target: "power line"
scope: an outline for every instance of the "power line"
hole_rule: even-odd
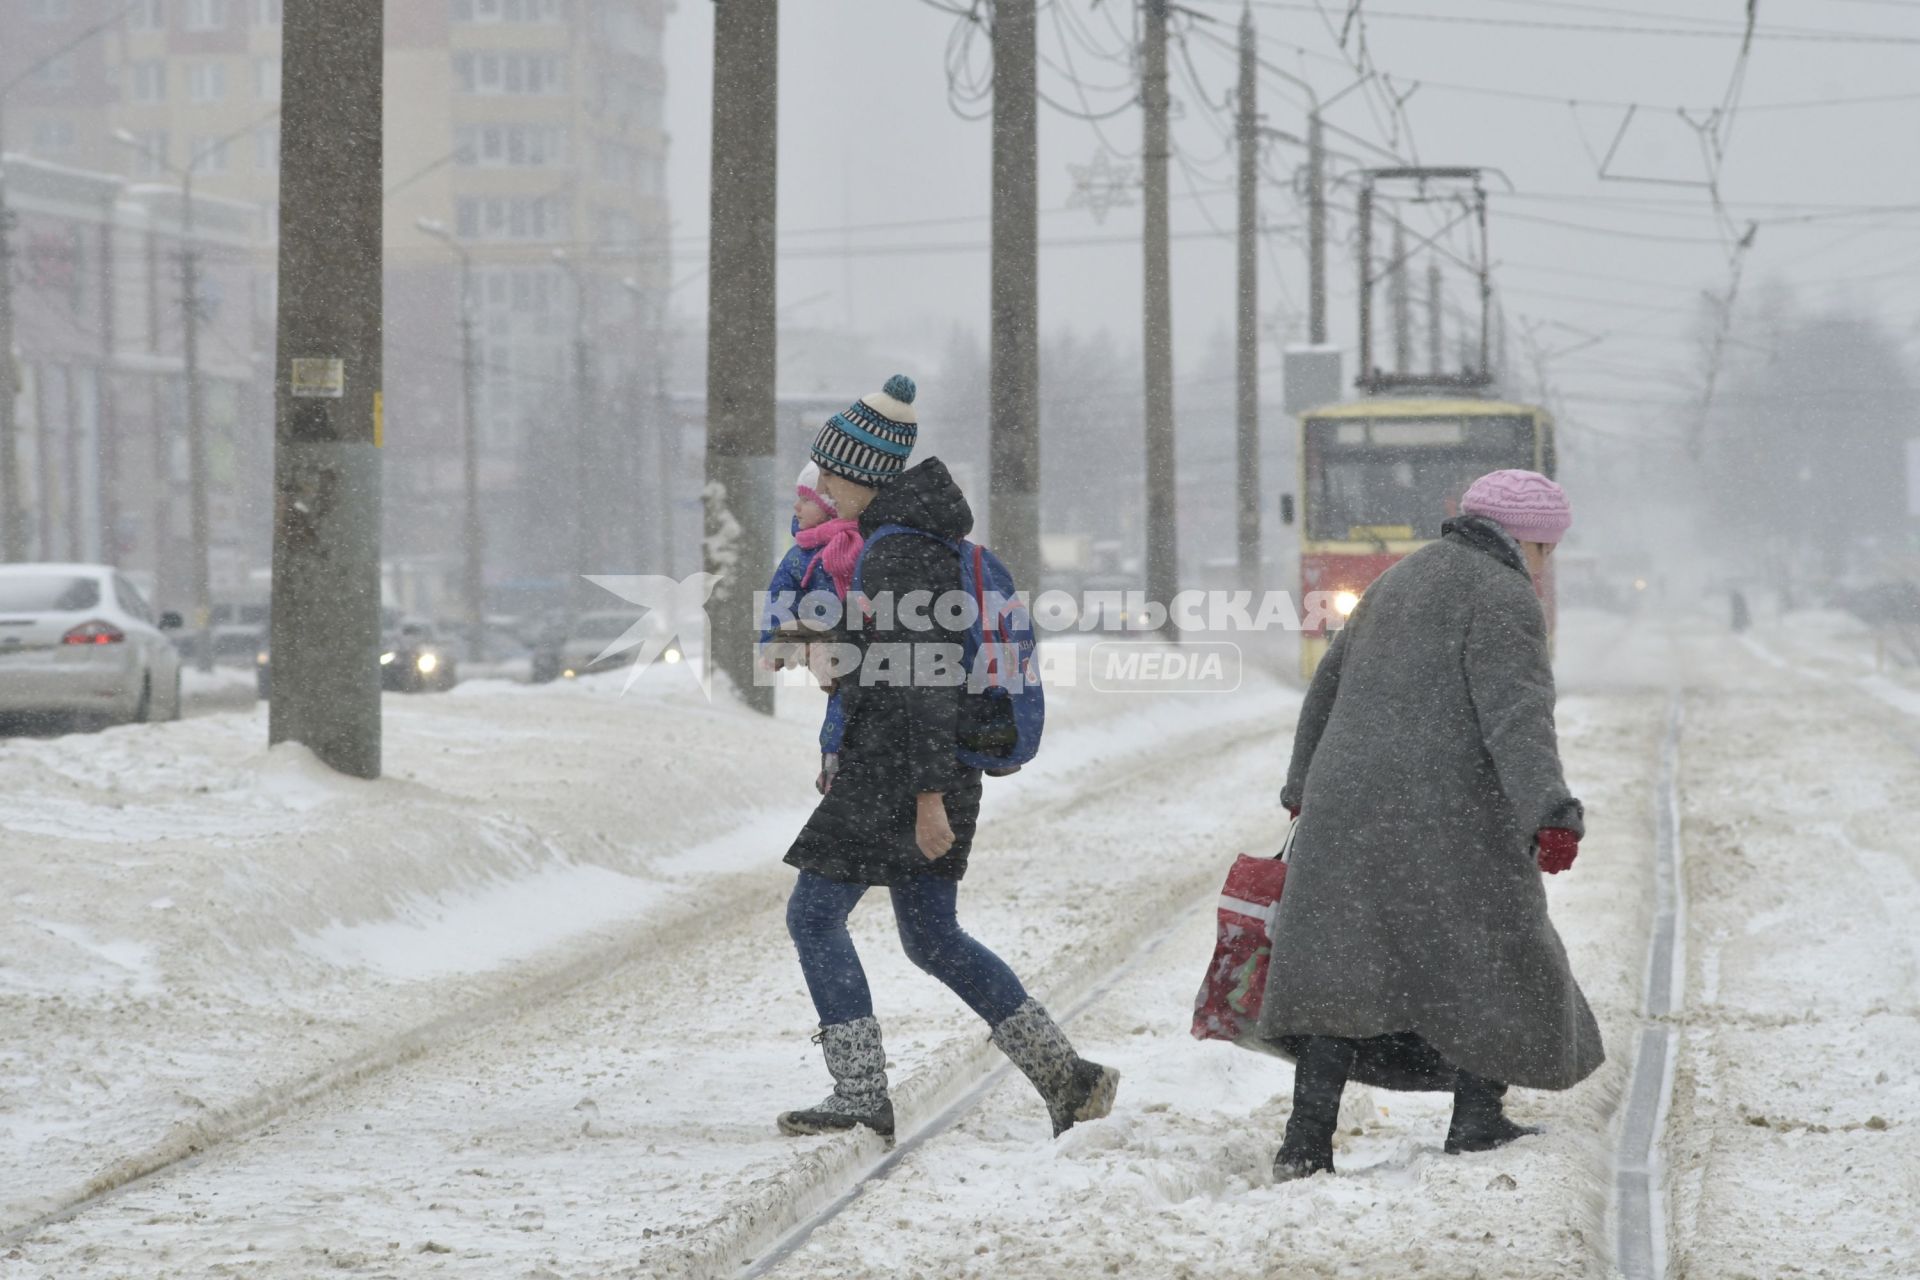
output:
[[[1682,27],[1658,27],[1593,23],[1551,22],[1545,20],[1369,10],[1367,18],[1437,24],[1551,31],[1582,34],[1718,39],[1739,38],[1739,32]],[[1758,28],[1754,37],[1780,42],[1911,46],[1920,44],[1920,37],[1878,32],[1856,32]],[[1324,14],[1319,6],[1290,0],[1247,0],[1256,7],[1282,11]],[[1200,0],[1230,3],[1234,0]]]

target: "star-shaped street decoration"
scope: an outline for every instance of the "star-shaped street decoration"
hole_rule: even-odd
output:
[[[644,610],[631,627],[596,656],[595,663],[638,646],[638,652],[621,692],[628,692],[644,671],[679,642],[677,652],[690,657],[698,654],[697,677],[704,694],[711,699],[711,625],[705,607],[719,580],[718,575],[702,571],[680,581],[663,575],[585,575],[586,579]]]
[[[1133,202],[1131,191],[1137,184],[1132,166],[1116,166],[1110,153],[1104,147],[1096,152],[1091,163],[1083,165],[1067,165],[1075,187],[1067,201],[1067,208],[1084,208],[1091,212],[1097,222],[1103,224],[1107,215],[1113,208],[1131,206]]]

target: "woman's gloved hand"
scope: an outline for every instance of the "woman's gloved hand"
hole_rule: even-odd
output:
[[[1536,834],[1537,848],[1536,862],[1541,871],[1547,874],[1558,874],[1571,868],[1577,856],[1580,836],[1570,829],[1560,828],[1543,828]]]

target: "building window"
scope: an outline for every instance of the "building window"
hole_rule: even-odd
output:
[[[189,31],[210,31],[223,30],[228,24],[228,9],[227,0],[186,0],[185,28]]]
[[[32,147],[34,152],[49,156],[62,154],[72,149],[76,140],[75,126],[71,120],[63,117],[48,117],[34,120],[32,131]]]
[[[35,80],[44,85],[58,87],[72,86],[74,79],[74,69],[73,58],[70,53],[64,53],[47,59],[36,67],[33,74]]]
[[[136,145],[131,149],[133,172],[136,176],[154,176],[165,172],[170,150],[170,139],[167,130],[141,132],[136,135]]]
[[[476,95],[550,95],[564,92],[566,65],[563,56],[550,54],[477,52],[465,52],[454,55],[455,77],[462,93]]]
[[[450,10],[453,21],[463,23],[556,23],[564,20],[562,0],[451,0]]]
[[[282,92],[282,62],[278,56],[256,58],[254,64],[256,97],[265,102],[280,102]]]
[[[276,27],[281,25],[283,20],[283,0],[255,0],[254,13],[254,25],[264,27]]]
[[[490,168],[505,167],[552,167],[567,164],[568,136],[565,127],[509,124],[463,125],[457,132],[457,153],[462,166]]]
[[[457,230],[460,238],[474,240],[560,240],[567,236],[569,204],[563,197],[462,197],[456,204]]]
[[[164,0],[135,0],[128,12],[127,19],[130,29],[138,31],[164,30],[166,24]]]
[[[195,172],[209,174],[226,174],[229,170],[229,139],[214,136],[201,136],[193,138],[190,162]]]
[[[194,62],[187,64],[187,86],[189,101],[201,104],[219,103],[225,100],[227,87],[226,66],[220,62]]]
[[[133,62],[129,66],[128,83],[130,101],[140,104],[156,104],[166,101],[167,79],[167,63],[160,58]]]
[[[267,125],[256,130],[254,135],[255,149],[255,169],[263,173],[278,173],[280,166],[280,129],[275,125]]]

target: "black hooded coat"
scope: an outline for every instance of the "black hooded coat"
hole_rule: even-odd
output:
[[[881,610],[870,624],[850,636],[868,652],[862,671],[839,682],[846,721],[837,776],[784,858],[789,865],[838,881],[882,887],[925,875],[959,880],[965,874],[981,796],[981,772],[961,765],[955,755],[966,693],[964,687],[913,682],[914,650],[938,644],[957,652],[962,633],[938,625],[930,608],[924,611],[929,629],[913,630],[902,609]],[[940,459],[931,458],[903,472],[880,490],[858,520],[864,537],[885,525],[901,525],[933,535],[892,534],[865,554],[860,585],[868,598],[900,601],[915,591],[934,598],[960,587],[960,567],[956,552],[940,540],[966,537],[974,524],[968,502]],[[956,843],[942,858],[930,862],[919,850],[914,832],[918,794],[941,793]],[[874,659],[887,652],[896,680],[882,679]]]

